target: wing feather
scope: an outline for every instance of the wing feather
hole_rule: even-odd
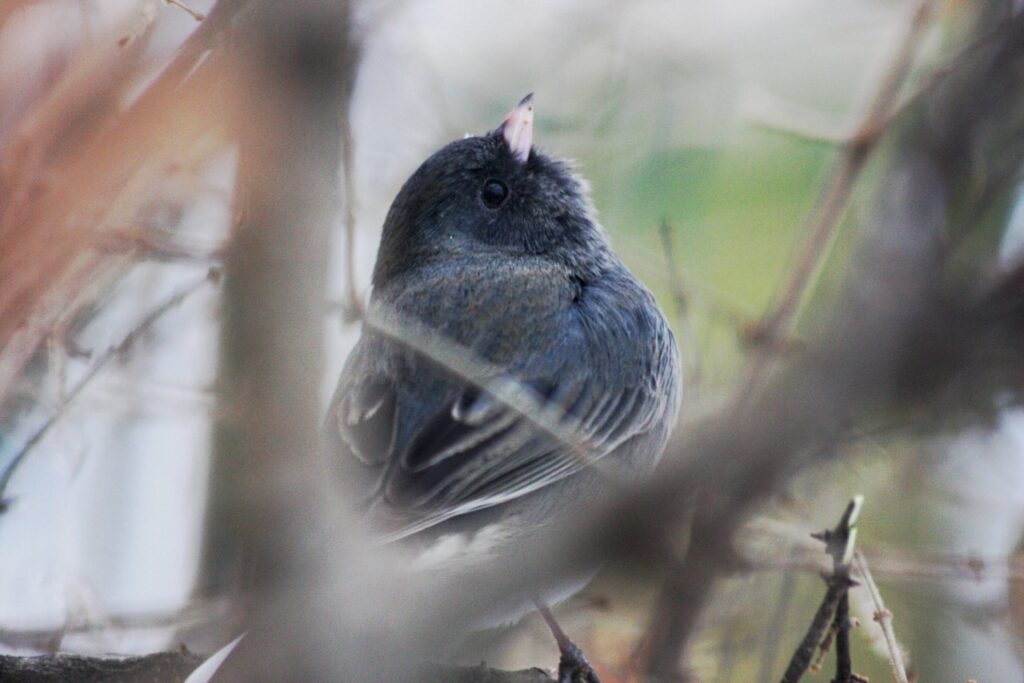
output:
[[[335,419],[328,424],[346,459],[377,472],[370,505],[395,539],[426,529],[454,516],[497,505],[546,487],[608,455],[625,441],[652,428],[678,401],[678,369],[658,360],[668,354],[677,361],[673,337],[645,290],[629,281],[637,294],[633,309],[618,310],[603,303],[591,319],[582,310],[545,317],[551,327],[537,335],[540,342],[514,362],[496,362],[506,373],[472,384],[422,358],[394,340],[364,334],[343,373],[332,409]],[[513,382],[539,400],[543,414],[556,420],[560,436],[570,435],[574,448],[503,402],[493,386]],[[481,335],[480,342],[469,340],[467,352],[499,353],[503,340]],[[622,290],[604,292],[622,307]]]

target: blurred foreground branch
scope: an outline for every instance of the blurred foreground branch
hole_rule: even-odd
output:
[[[348,579],[358,558],[332,497],[333,480],[320,453],[318,396],[323,354],[323,298],[326,290],[330,227],[336,210],[341,143],[339,114],[354,71],[349,45],[348,4],[329,0],[310,0],[284,4],[266,0],[253,3],[239,20],[235,50],[241,83],[235,123],[240,145],[235,201],[237,223],[225,264],[221,375],[223,414],[215,444],[201,591],[235,592],[246,614],[248,633],[217,675],[219,681],[337,681],[342,671],[349,680],[369,680],[376,669],[367,654],[355,656],[364,636],[351,621],[366,614],[348,601],[364,595],[357,579]]]
[[[0,655],[0,680],[24,683],[138,683],[143,680],[164,683],[182,683],[202,662],[204,658],[183,650],[176,652],[164,652],[134,657],[94,657],[66,654],[25,657]],[[425,667],[423,683],[559,683],[542,669],[530,669],[515,671],[503,671],[484,666],[468,667],[454,667],[431,665]],[[340,676],[331,680],[342,681]]]

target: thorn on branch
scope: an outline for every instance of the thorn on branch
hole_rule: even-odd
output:
[[[780,683],[796,683],[808,669],[817,670],[823,657],[834,642],[837,660],[837,673],[832,683],[855,683],[864,680],[852,671],[849,643],[849,630],[854,625],[849,616],[848,590],[859,584],[850,577],[850,566],[854,556],[854,546],[856,538],[856,524],[863,502],[863,497],[859,495],[853,498],[847,506],[837,526],[811,535],[826,544],[826,551],[833,557],[833,570],[831,574],[823,577],[827,585],[827,591],[802,641],[794,653]]]

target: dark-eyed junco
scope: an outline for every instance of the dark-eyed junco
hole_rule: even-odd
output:
[[[663,451],[680,403],[681,383],[678,353],[670,328],[651,294],[617,258],[595,216],[586,184],[564,163],[533,148],[533,96],[528,96],[490,133],[454,141],[427,159],[401,188],[387,216],[372,281],[369,320],[342,373],[326,422],[329,449],[341,462],[349,487],[365,498],[367,517],[383,538],[416,548],[418,568],[448,573],[497,571],[529,541],[557,532],[560,521],[583,514],[607,490],[609,478],[630,481],[649,474]],[[532,596],[553,604],[583,587],[590,575],[566,579],[490,607],[483,624],[514,621],[532,608]],[[372,324],[375,316],[432,333],[403,339]],[[524,416],[509,395],[525,395],[555,426]],[[447,356],[430,353],[437,340],[445,341]]]

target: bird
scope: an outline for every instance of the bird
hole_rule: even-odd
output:
[[[325,445],[369,526],[380,540],[414,549],[413,567],[448,574],[498,572],[529,542],[559,532],[560,524],[588,510],[618,482],[637,482],[650,475],[663,452],[681,404],[682,384],[679,354],[671,327],[652,294],[616,255],[597,217],[588,185],[569,164],[533,146],[533,93],[522,99],[495,129],[451,142],[427,158],[401,187],[385,218],[363,330],[343,368],[325,420]],[[586,575],[563,578],[530,594],[496,602],[481,618],[481,628],[514,622],[539,605],[556,604],[582,588],[597,570]],[[533,419],[514,399],[520,397],[548,420]]]

